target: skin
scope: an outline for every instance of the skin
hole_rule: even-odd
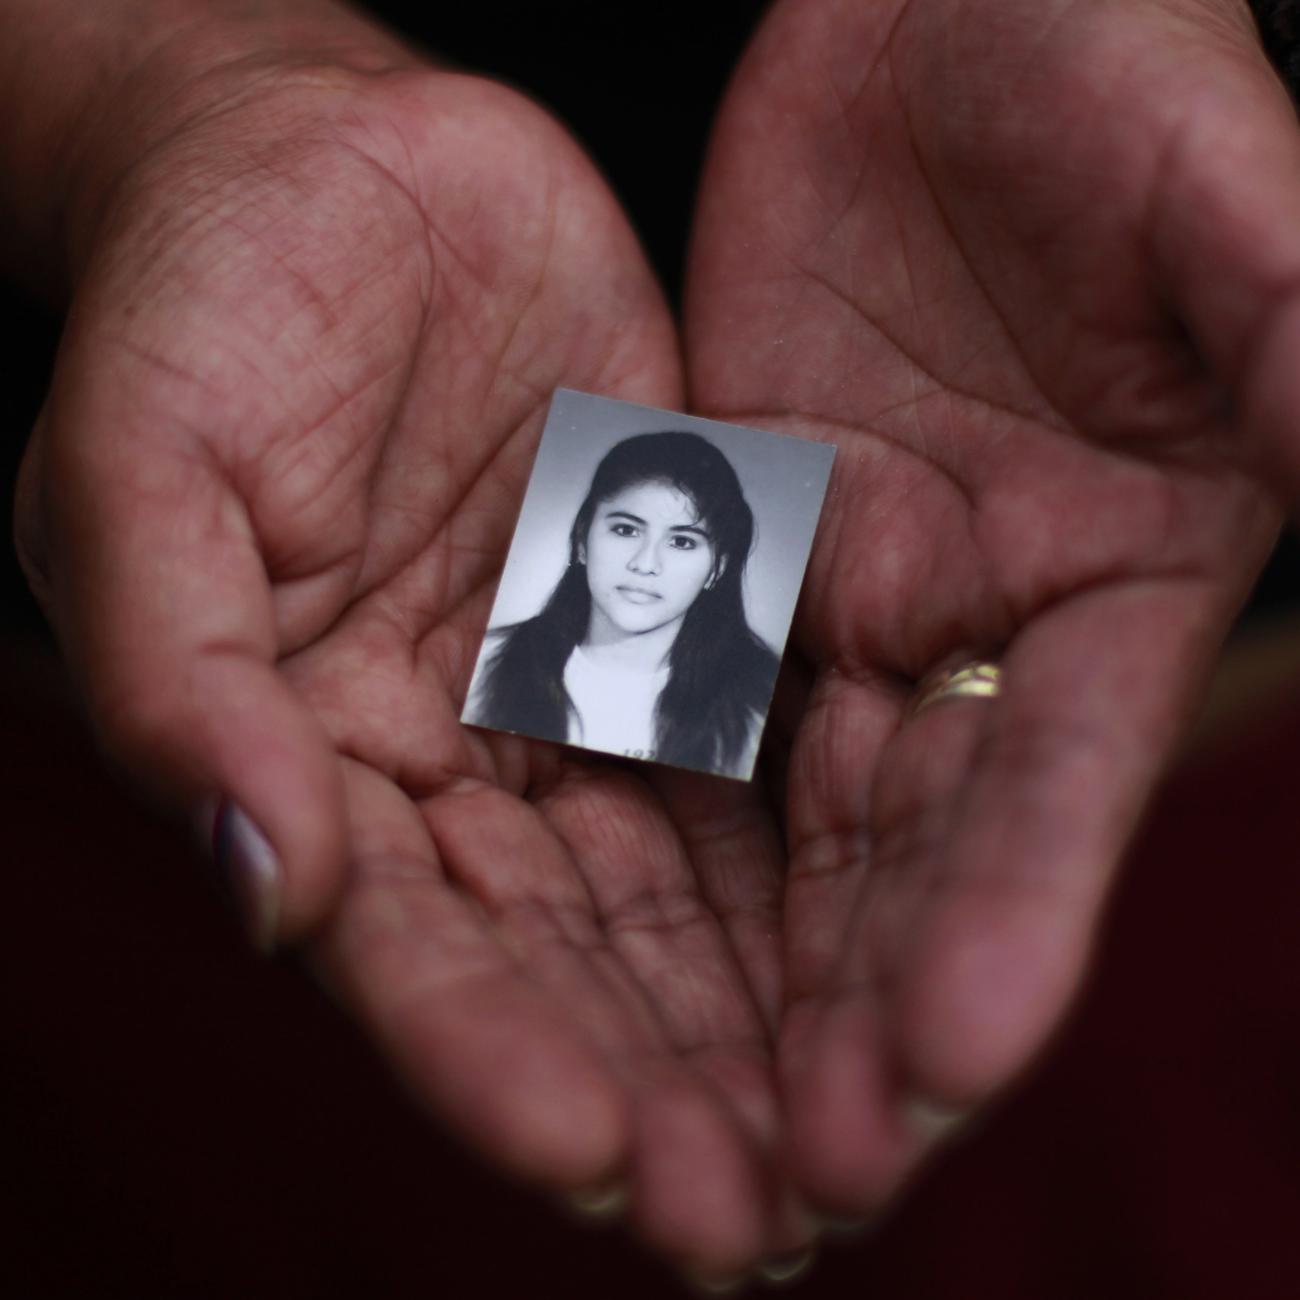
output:
[[[7,24],[3,168],[16,238],[71,313],[49,400],[28,454],[19,507],[19,545],[108,749],[184,807],[225,792],[264,830],[279,860],[279,940],[300,944],[427,1105],[494,1161],[551,1189],[626,1184],[637,1231],[677,1263],[718,1276],[808,1241],[801,1206],[865,1214],[889,1199],[927,1149],[912,1102],[969,1108],[1005,1085],[1036,1053],[1077,986],[1117,858],[1277,525],[1276,498],[1298,488],[1300,160],[1293,117],[1236,0],[999,0],[997,8],[954,0],[779,3],[755,38],[721,115],[703,183],[686,316],[686,374],[670,319],[623,216],[580,152],[539,109],[495,85],[433,69],[344,11],[322,4],[1,3]],[[842,449],[795,633],[785,719],[772,733],[791,758],[770,789],[625,768],[459,727],[456,718],[550,389],[561,384],[833,439]],[[904,716],[913,681],[961,651],[1001,652],[1008,682],[1000,700]]]
[[[962,0],[788,0],[774,8],[739,69],[716,129],[697,216],[686,326],[691,409],[835,442],[840,452],[794,635],[794,665],[812,690],[790,761],[781,1068],[793,1175],[814,1204],[840,1214],[869,1215],[893,1196],[933,1141],[936,1116],[962,1115],[1008,1085],[1040,1049],[1082,980],[1106,892],[1149,793],[1193,712],[1217,650],[1274,537],[1281,502],[1296,498],[1300,421],[1300,137],[1289,101],[1263,58],[1245,5],[1207,0],[1001,0],[994,6]],[[946,704],[909,719],[905,706],[918,678],[973,653],[1001,656],[1005,687],[997,701]]]
[[[279,872],[254,924],[299,947],[439,1120],[510,1173],[562,1193],[620,1185],[638,1233],[684,1269],[717,1277],[809,1238],[778,1156],[773,1046],[780,1003],[780,837],[757,789],[604,763],[549,745],[462,728],[457,720],[551,392],[561,384],[673,409],[684,403],[678,337],[624,215],[580,150],[538,107],[487,80],[437,71],[342,10],[297,4],[287,30],[275,3],[199,6],[191,25],[171,26],[179,6],[140,0],[115,15],[130,27],[157,9],[164,32],[109,46],[151,50],[143,67],[95,64],[86,79],[0,80],[31,98],[1,120],[38,126],[47,139],[13,147],[19,223],[39,227],[45,175],[21,157],[69,156],[63,244],[46,252],[70,283],[69,325],[20,485],[19,547],[108,752],[185,811],[232,798],[269,841]],[[83,51],[66,33],[114,11],[5,6],[25,66]]]
[[[637,655],[650,669],[659,665],[680,629],[680,623],[713,573],[713,550],[700,526],[694,504],[681,492],[664,484],[647,483],[631,486],[598,507],[588,533],[584,558],[592,604],[590,628],[583,648],[603,648],[632,640],[639,646]],[[653,638],[653,644],[645,645],[642,638]]]

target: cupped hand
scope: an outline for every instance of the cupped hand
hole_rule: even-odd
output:
[[[260,939],[303,942],[328,979],[354,1004],[418,1095],[495,1161],[559,1191],[627,1187],[640,1231],[679,1263],[718,1276],[802,1243],[806,1234],[776,1174],[771,1046],[779,1002],[780,841],[756,794],[731,782],[654,777],[536,743],[461,728],[457,717],[552,389],[561,384],[669,407],[682,403],[677,335],[630,229],[594,169],[557,126],[518,95],[474,78],[426,68],[383,42],[361,55],[242,56],[131,101],[132,127],[104,132],[121,166],[103,165],[79,244],[76,293],[49,400],[24,471],[20,528],[23,553],[110,750],[192,807],[223,798],[272,855],[241,887]]]
[[[891,1196],[944,1124],[1006,1085],[1041,1046],[1079,984],[1108,884],[1145,801],[1191,714],[1220,642],[1275,536],[1278,497],[1299,490],[1300,150],[1292,108],[1263,58],[1246,6],[1230,0],[1143,1],[784,0],[756,36],[723,107],[704,177],[689,280],[686,335],[692,409],[833,441],[840,449],[792,647],[815,682],[790,760],[790,876],[784,907],[787,998],[780,1051],[794,1173],[811,1200],[832,1213],[867,1214]],[[909,716],[913,685],[933,669],[972,657],[1001,659],[1001,697],[943,703]]]

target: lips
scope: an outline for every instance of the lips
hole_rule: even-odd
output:
[[[647,605],[662,600],[662,596],[658,593],[648,589],[620,585],[616,589],[623,598],[634,605]]]

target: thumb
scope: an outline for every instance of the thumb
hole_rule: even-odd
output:
[[[1300,138],[1294,106],[1257,46],[1242,50],[1239,60],[1218,60],[1215,77],[1200,85],[1196,110],[1169,151],[1153,213],[1150,244],[1158,274],[1199,351],[1231,392],[1248,454],[1267,475],[1267,485],[1291,507],[1300,502],[1300,371],[1294,360],[1300,353]]]
[[[24,465],[18,497],[18,542],[28,574],[55,626],[102,743],[131,772],[195,814],[217,815],[213,846],[255,939],[262,947],[301,936],[325,915],[342,884],[347,838],[339,762],[322,726],[277,670],[277,634],[270,586],[249,514],[210,446],[167,402],[166,383],[129,383],[118,370],[76,365],[65,353]]]

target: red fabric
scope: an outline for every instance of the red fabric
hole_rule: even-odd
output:
[[[425,1119],[390,1083],[361,1038],[290,962],[263,963],[245,952],[183,834],[163,827],[104,772],[53,671],[28,655],[0,650],[0,801],[6,832],[0,971],[0,1294],[17,1297],[221,1297],[319,1300],[477,1294],[651,1297],[678,1293],[668,1273],[615,1232],[575,1228],[533,1194],[506,1186]],[[1300,973],[1294,938],[1300,905],[1294,785],[1300,766],[1300,706],[1216,761],[1182,771],[1168,786],[1126,874],[1087,998],[1034,1077],[937,1165],[868,1241],[830,1248],[798,1295],[1023,1300],[1288,1300],[1300,1293]]]

